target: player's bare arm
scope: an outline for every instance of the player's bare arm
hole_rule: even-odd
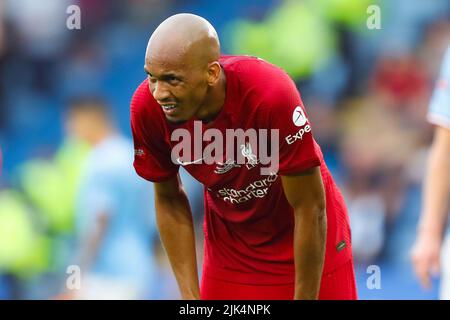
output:
[[[200,294],[197,267],[195,241],[195,237],[192,214],[189,203],[178,174],[165,182],[154,183],[156,212],[156,218],[161,240],[167,254],[178,284],[182,299],[200,299]]]
[[[424,187],[423,206],[420,224],[419,222],[418,238],[413,248],[412,255],[415,271],[424,287],[430,287],[431,283],[430,278],[430,274],[438,274],[440,267],[440,252],[444,234],[444,228],[447,222],[448,203],[448,199],[450,192],[450,177],[441,175],[444,173],[450,174],[448,170],[450,167],[450,130],[443,127],[437,126],[428,161]]]
[[[438,234],[442,237],[447,216],[448,198],[450,187],[450,180],[448,176],[442,176],[442,173],[449,173],[448,169],[450,166],[450,129],[438,126],[435,128],[435,134],[432,145],[428,164],[424,200],[424,214],[420,224],[421,229],[428,230],[432,233]],[[430,183],[434,188],[427,187]]]
[[[84,236],[79,255],[80,259],[80,266],[82,270],[86,271],[90,269],[97,255],[102,242],[108,229],[109,224],[110,220],[110,216],[107,212],[103,212],[98,214],[94,224],[90,231]]]
[[[295,292],[294,299],[318,299],[325,254],[326,234],[327,223],[326,220],[326,213],[325,196],[323,184],[319,168],[314,168],[294,175],[284,176],[281,177],[284,191],[287,199],[294,210],[295,217],[294,240],[295,282]]]
[[[97,256],[102,243],[109,226],[110,222],[110,216],[107,212],[103,212],[98,214],[92,227],[82,236],[81,243],[80,247],[76,255],[77,257],[79,266],[82,271],[88,274]],[[70,300],[77,299],[76,291],[69,290],[65,289],[60,295],[55,298],[60,299],[66,299]]]

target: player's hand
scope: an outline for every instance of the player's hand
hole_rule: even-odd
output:
[[[419,279],[419,280],[423,287],[427,288],[427,289],[431,287],[431,276],[435,277],[439,275],[440,269],[440,253],[442,241],[441,237],[429,233],[424,234],[419,234],[419,235],[412,249],[411,256],[413,264],[414,270]]]

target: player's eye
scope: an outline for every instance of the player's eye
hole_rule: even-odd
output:
[[[172,85],[177,85],[181,80],[178,78],[174,76],[168,76],[166,80],[168,82]]]

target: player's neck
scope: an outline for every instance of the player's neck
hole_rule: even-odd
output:
[[[213,121],[218,115],[221,111],[224,105],[226,96],[226,78],[224,70],[222,68],[219,80],[215,85],[211,87],[205,100],[196,117],[206,123]]]

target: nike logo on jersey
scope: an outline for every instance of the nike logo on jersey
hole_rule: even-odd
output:
[[[203,158],[198,159],[193,161],[183,161],[179,158],[176,159],[176,160],[178,164],[179,164],[183,166],[195,164],[200,163],[203,161]]]

